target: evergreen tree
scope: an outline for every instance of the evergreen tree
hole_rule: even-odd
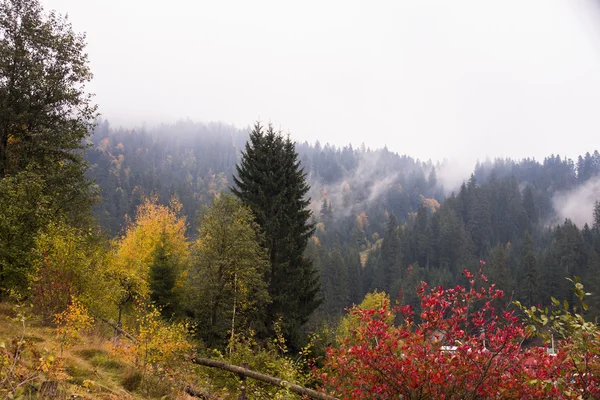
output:
[[[333,212],[331,204],[331,202],[328,202],[326,198],[325,198],[322,203],[320,214],[323,221],[327,226],[333,219]]]
[[[328,316],[338,317],[343,316],[344,308],[349,305],[349,288],[348,271],[340,252],[339,248],[335,248],[331,253],[324,255],[322,263],[322,278],[323,306]]]
[[[523,196],[522,203],[523,201],[523,207],[527,215],[527,221],[530,229],[535,226],[538,222],[539,217],[537,207],[535,203],[534,198],[533,189],[531,185],[527,185],[524,191]]]
[[[352,246],[349,250],[345,259],[345,264],[347,265],[348,277],[348,299],[350,304],[359,304],[363,299],[365,292],[363,292],[363,269],[360,258],[360,253],[358,249]]]
[[[583,281],[587,291],[588,289],[591,293],[587,301],[589,308],[586,314],[591,318],[600,318],[600,256],[596,252],[592,250],[589,259],[586,273]]]
[[[400,245],[398,234],[398,227],[396,218],[394,214],[390,214],[386,230],[381,247],[379,262],[375,271],[374,278],[371,289],[372,290],[384,291],[390,293],[392,283],[400,277],[399,261],[401,260]]]
[[[174,261],[167,250],[167,239],[164,231],[161,235],[160,243],[156,247],[154,256],[154,260],[149,270],[149,280],[150,298],[160,309],[163,316],[170,319],[178,310],[178,302],[177,295],[175,291],[175,286],[179,270],[178,266],[174,265]]]
[[[508,256],[504,245],[498,244],[491,252],[489,262],[489,270],[488,277],[491,283],[496,284],[498,288],[504,291],[509,299],[513,289],[513,283],[508,264]]]
[[[422,205],[421,206],[418,211],[414,227],[414,233],[410,236],[416,241],[415,248],[416,253],[413,261],[417,262],[422,266],[428,266],[429,262],[430,244],[430,233],[428,229],[428,218],[426,206]]]
[[[593,227],[597,232],[600,231],[600,201],[597,200],[594,205],[594,209],[593,214],[594,218]]]
[[[428,177],[428,186],[431,188],[435,187],[437,184],[437,176],[435,167],[432,167]]]
[[[521,258],[520,267],[522,276],[521,276],[519,297],[522,299],[524,304],[528,306],[536,305],[539,300],[539,275],[537,261],[534,251],[531,236],[527,233],[524,239],[524,244],[525,246]]]
[[[305,198],[309,188],[292,141],[274,130],[270,123],[266,130],[257,122],[251,133],[240,161],[236,168],[237,174],[234,178],[235,187],[231,190],[243,203],[251,209],[265,236],[264,244],[269,253],[270,267],[265,276],[272,302],[268,310],[266,323],[270,325],[279,318],[283,318],[283,325],[286,336],[291,338],[307,320],[311,313],[318,307],[319,279],[313,267],[312,262],[303,256],[308,240],[314,232],[314,224],[309,222],[312,214],[307,208],[310,200]]]
[[[487,191],[482,187],[476,187],[473,176],[469,182],[468,187],[472,194],[470,207],[468,211],[468,221],[467,228],[471,235],[473,241],[475,245],[476,255],[481,258],[486,254],[490,246],[490,240],[493,232],[490,211],[490,206]]]

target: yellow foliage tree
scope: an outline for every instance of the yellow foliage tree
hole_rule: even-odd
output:
[[[142,390],[147,383],[151,384],[152,380],[147,378],[154,377],[164,381],[169,381],[171,386],[181,387],[193,379],[193,368],[188,356],[193,352],[194,347],[189,337],[189,326],[182,322],[168,322],[163,319],[160,312],[154,305],[137,301],[136,308],[137,317],[134,329],[135,339],[131,341],[119,341],[112,345],[112,351],[135,366],[136,370],[141,373],[141,384]]]
[[[189,259],[189,246],[185,236],[187,225],[185,217],[179,215],[181,210],[181,204],[177,199],[173,199],[169,206],[160,205],[156,196],[144,200],[138,207],[135,220],[128,225],[123,236],[114,241],[110,264],[111,275],[119,284],[119,293],[116,299],[119,312],[119,324],[124,307],[136,298],[149,299],[150,295],[150,269],[155,261],[156,255],[159,248],[163,254],[168,254],[170,262],[179,278],[176,287],[181,287],[183,278],[187,272],[187,267]]]
[[[60,354],[62,358],[63,348],[67,348],[81,340],[81,333],[91,328],[94,321],[83,304],[78,300],[75,297],[68,306],[66,310],[54,316],[55,323],[57,324],[56,333],[58,339],[60,343]]]
[[[374,292],[366,294],[364,299],[360,305],[355,305],[350,311],[350,312],[343,317],[338,326],[336,339],[339,341],[343,338],[351,337],[351,332],[361,325],[360,317],[352,311],[357,309],[364,310],[377,310],[384,306],[384,304],[391,305],[389,293],[374,291]],[[390,310],[389,314],[386,317],[386,321],[391,324],[394,320],[395,316],[394,312]]]

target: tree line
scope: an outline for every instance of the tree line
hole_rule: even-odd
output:
[[[598,326],[583,319],[599,315],[600,202],[594,204],[594,222],[579,228],[570,219],[556,225],[546,223],[553,214],[552,197],[558,192],[577,188],[598,176],[600,159],[597,152],[580,157],[577,162],[551,155],[542,162],[502,160],[480,164],[458,190],[447,197],[436,173],[444,166],[416,160],[386,150],[297,144],[268,125],[255,124],[248,132],[221,124],[204,125],[184,122],[152,131],[113,129],[101,120],[85,87],[92,77],[85,52],[85,36],[75,33],[65,18],[44,11],[37,0],[4,0],[0,7],[0,244],[0,300],[32,306],[40,325],[55,327],[61,345],[56,368],[43,358],[36,371],[58,372],[64,349],[95,321],[108,322],[115,332],[112,341],[116,352],[142,372],[141,386],[153,377],[180,389],[191,381],[226,393],[240,389],[238,381],[196,369],[189,363],[191,354],[212,355],[234,364],[250,363],[249,367],[345,396],[368,398],[374,394],[419,396],[423,380],[436,385],[429,393],[476,396],[506,390],[531,398],[543,394],[596,396]],[[521,349],[521,344],[537,326],[561,335],[560,359]],[[1,348],[0,376],[13,397],[24,384],[8,365],[22,365],[20,340],[13,340],[14,349]],[[434,375],[439,371],[405,363],[407,353],[417,362],[424,353],[457,367],[451,387]],[[406,377],[390,379],[371,367],[383,360],[389,374],[408,367]],[[530,358],[554,368],[555,376],[531,370]],[[258,385],[253,388],[271,398],[282,391]],[[467,367],[478,364],[496,367],[481,375]],[[570,276],[581,276],[592,294],[588,296],[578,278],[567,281]],[[517,309],[530,321],[529,327],[517,321]],[[445,354],[448,344],[457,349],[456,358]],[[515,361],[509,377],[501,365]],[[131,344],[120,339],[123,332],[136,339]],[[480,271],[481,282],[474,280],[473,270]],[[550,293],[566,300],[563,307]],[[475,374],[481,383],[471,387]]]

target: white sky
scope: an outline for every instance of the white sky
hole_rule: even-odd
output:
[[[76,31],[87,31],[89,55],[95,78],[90,87],[103,114],[115,126],[150,125],[189,117],[198,121],[223,121],[245,128],[259,118],[292,133],[293,139],[368,146],[374,148],[387,144],[389,149],[423,159],[455,158],[461,160],[500,156],[542,158],[552,152],[575,157],[580,153],[600,147],[600,3],[593,0],[388,0],[384,1],[190,0],[41,0],[45,8],[68,14]]]

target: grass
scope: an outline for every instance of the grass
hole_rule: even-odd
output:
[[[18,372],[32,379],[22,386],[16,398],[31,399],[39,398],[36,393],[40,390],[42,383],[47,380],[56,380],[60,381],[58,393],[55,399],[88,399],[92,400],[107,399],[143,399],[139,394],[128,391],[122,384],[127,371],[133,367],[109,352],[107,344],[107,337],[102,335],[101,331],[83,337],[83,341],[72,348],[64,350],[62,360],[57,357],[60,352],[60,345],[52,327],[44,326],[35,317],[25,321],[25,328],[22,322],[16,318],[19,310],[12,304],[4,302],[0,304],[0,345],[4,345],[4,349],[0,347],[0,359],[9,352],[14,351],[16,343],[21,342],[22,356],[15,368],[21,368]],[[61,367],[50,374],[43,372],[33,373],[40,364],[39,358],[54,356]],[[6,394],[0,385],[0,398],[4,398]],[[2,370],[2,363],[0,362],[0,375],[7,369]]]

